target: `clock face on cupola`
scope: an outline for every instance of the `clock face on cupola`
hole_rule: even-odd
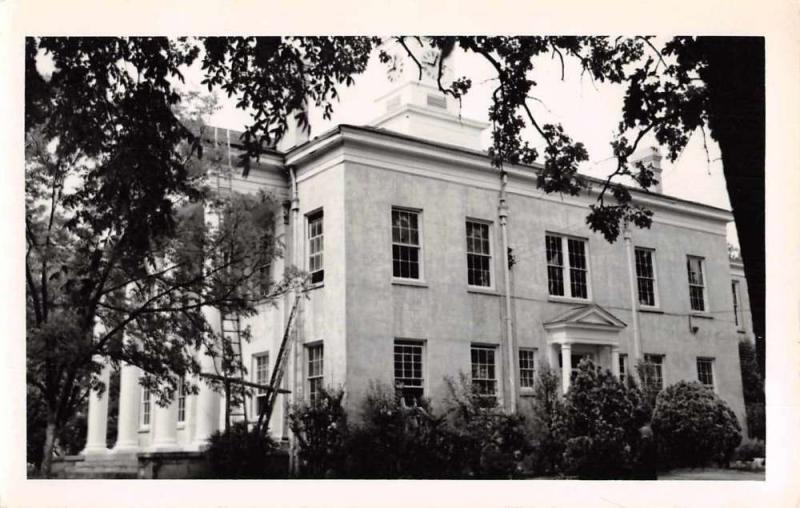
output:
[[[440,52],[434,48],[429,48],[422,54],[421,61],[423,68],[423,79],[426,78],[435,82],[438,76],[438,65],[440,56]]]

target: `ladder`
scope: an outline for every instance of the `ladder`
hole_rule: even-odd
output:
[[[294,341],[294,335],[293,331],[298,307],[300,300],[303,295],[303,290],[297,290],[291,311],[287,321],[283,336],[269,384],[273,389],[267,392],[267,402],[263,411],[259,414],[257,428],[260,431],[265,431],[268,427],[279,393],[286,393],[286,391],[278,389],[283,379],[288,363],[289,352]]]
[[[239,314],[231,314],[221,313],[221,324],[220,328],[223,341],[225,341],[230,351],[230,358],[227,359],[228,363],[228,371],[232,369],[237,374],[232,378],[228,377],[226,372],[225,384],[226,404],[226,428],[232,417],[242,417],[246,425],[248,421],[247,414],[247,395],[246,380],[244,377],[244,364],[242,350],[241,323]],[[237,406],[241,411],[231,414],[231,397],[232,393],[231,386],[232,383],[236,385],[241,393],[241,405]]]

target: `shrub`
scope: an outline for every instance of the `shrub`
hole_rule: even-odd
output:
[[[559,432],[564,440],[563,466],[565,473],[585,479],[601,479],[624,478],[629,476],[635,458],[638,436],[640,399],[637,391],[627,389],[613,374],[596,367],[590,360],[584,359],[580,364],[565,398]]]
[[[748,440],[741,443],[736,449],[733,456],[733,460],[737,460],[747,462],[751,461],[755,458],[765,458],[765,442],[761,440]]]
[[[434,416],[429,403],[423,399],[412,407],[407,407],[393,389],[379,384],[372,384],[362,406],[362,424],[353,428],[349,441],[348,476],[358,478],[434,478],[455,476],[452,466],[452,441],[444,426],[443,418]]]
[[[559,375],[546,364],[542,364],[537,370],[532,397],[530,399],[530,408],[528,420],[531,431],[531,453],[527,462],[527,468],[532,473],[538,475],[551,475],[560,471],[564,447],[560,438],[557,434],[563,406],[561,394],[561,383]]]
[[[340,390],[332,391],[322,389],[314,404],[302,404],[296,407],[290,415],[290,427],[296,439],[301,476],[313,478],[337,477],[343,473],[349,430],[346,413],[342,404],[344,392]]]
[[[457,384],[451,379],[446,379],[449,390],[449,396],[446,400],[446,412],[448,433],[457,453],[452,453],[453,465],[463,476],[482,478],[510,478],[518,476],[523,472],[523,464],[532,451],[530,430],[526,426],[525,418],[520,415],[510,415],[500,412],[495,399],[480,395],[473,387],[466,376],[462,374]]]
[[[210,438],[210,445],[206,453],[208,459],[212,477],[223,479],[251,479],[275,477],[279,472],[271,470],[270,455],[274,455],[277,449],[276,443],[269,437],[248,428],[244,423],[238,422],[230,427],[228,432],[222,431],[215,432]]]
[[[748,436],[764,440],[766,436],[766,414],[764,408],[765,397],[762,377],[757,364],[755,347],[750,340],[746,339],[739,342],[740,365],[743,385],[743,392],[745,404]]]
[[[741,439],[741,429],[734,413],[713,391],[696,382],[681,381],[664,389],[658,396],[653,416],[652,424],[659,446],[659,453],[662,464],[671,467],[694,467],[703,466],[713,462],[720,464],[727,464]]]

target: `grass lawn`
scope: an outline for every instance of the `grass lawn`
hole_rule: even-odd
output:
[[[658,480],[728,480],[751,481],[765,481],[765,470],[757,471],[751,471],[730,469],[712,468],[704,468],[702,469],[678,469],[663,473],[659,473]]]

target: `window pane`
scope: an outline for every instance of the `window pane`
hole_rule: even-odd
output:
[[[324,278],[323,261],[324,236],[323,233],[323,215],[320,213],[308,217],[308,246],[309,252],[308,265],[311,276],[312,283],[322,282]]]
[[[635,251],[635,262],[637,278],[637,283],[639,298],[639,304],[650,306],[655,306],[655,280],[652,259],[652,251],[638,248]]]
[[[535,349],[519,349],[519,356],[520,380],[520,386],[523,388],[533,388],[535,381]]]
[[[564,285],[563,262],[561,240],[562,238],[550,235],[546,235],[546,254],[548,267],[548,290],[550,295],[559,296],[564,296]]]

